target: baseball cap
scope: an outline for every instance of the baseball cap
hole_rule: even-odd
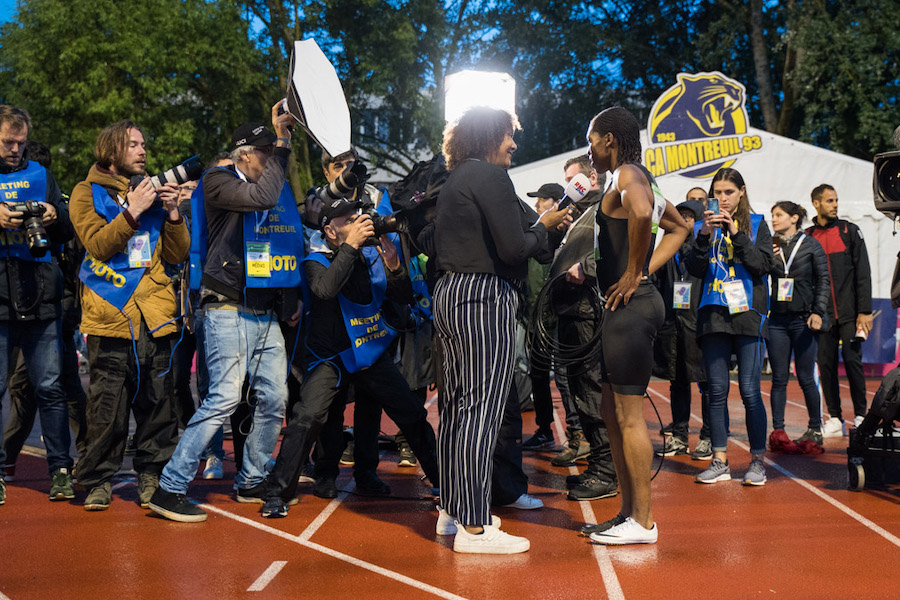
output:
[[[556,183],[548,183],[540,186],[540,188],[535,192],[528,192],[527,196],[531,197],[548,198],[552,198],[556,200],[560,200],[564,196],[565,192],[564,188],[560,185]]]
[[[344,198],[330,199],[323,206],[320,213],[320,225],[322,228],[333,220],[340,217],[350,214],[354,212],[363,206],[362,202],[358,200],[351,200]]]
[[[679,212],[683,210],[690,210],[694,215],[694,219],[698,221],[703,219],[704,208],[701,202],[697,200],[687,200],[675,206]]]
[[[233,131],[231,144],[229,148],[231,151],[242,146],[252,146],[259,147],[273,145],[277,140],[277,136],[269,130],[262,123],[250,122],[241,125]]]

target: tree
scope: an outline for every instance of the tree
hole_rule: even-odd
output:
[[[47,144],[53,153],[53,171],[65,191],[84,178],[93,160],[92,149],[100,128],[127,117],[141,125],[148,141],[148,172],[157,173],[200,151],[207,158],[227,145],[232,128],[249,119],[259,119],[264,79],[260,53],[249,39],[247,24],[233,3],[198,0],[146,0],[140,3],[124,3],[113,0],[33,0],[18,2],[17,20],[1,27],[0,76],[3,102],[22,106],[31,112],[34,128],[31,137]]]

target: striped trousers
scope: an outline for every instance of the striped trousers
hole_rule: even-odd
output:
[[[445,273],[436,284],[434,295],[434,324],[443,353],[444,400],[441,408],[438,438],[439,483],[442,507],[463,525],[474,526],[490,524],[492,460],[506,402],[512,382],[515,356],[517,293],[509,283],[496,275],[480,273]]]

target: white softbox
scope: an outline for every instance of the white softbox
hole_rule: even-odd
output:
[[[288,111],[311,137],[331,156],[336,156],[351,149],[351,124],[350,115],[342,87],[334,67],[313,39],[296,41],[291,55],[287,103]]]

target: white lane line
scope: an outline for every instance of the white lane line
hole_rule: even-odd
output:
[[[295,536],[269,526],[232,513],[208,504],[200,504],[201,508],[297,544],[391,579],[442,598],[450,600],[465,600],[465,598],[452,593],[379,566],[353,557],[313,542],[302,540],[299,536]]]
[[[591,544],[606,590],[607,595],[610,600],[624,600],[625,596],[619,582],[607,547],[601,544]],[[586,501],[579,501],[585,523],[594,523],[598,522],[590,502]],[[559,415],[558,407],[554,406],[553,415],[555,425],[559,439],[566,439],[565,430]],[[578,469],[572,465],[569,469],[570,474],[578,474]]]
[[[249,592],[264,590],[269,583],[274,579],[287,563],[287,561],[274,561],[247,590]]]
[[[795,475],[769,458],[764,456],[765,463],[771,466],[795,482],[855,520],[896,546],[900,547],[900,538],[894,535],[867,518]],[[749,453],[749,446],[737,440],[729,438],[729,442],[736,445]],[[648,391],[668,402],[666,397],[648,387]],[[691,413],[691,418],[702,423],[702,419]]]
[[[337,497],[329,503],[326,507],[298,537],[301,542],[308,542],[311,538],[325,522],[336,510],[344,499],[346,499],[348,492],[352,492],[355,488],[355,481],[351,481],[346,492],[339,493]]]
[[[1,591],[0,593],[0,600],[10,600],[10,598],[2,593]]]

